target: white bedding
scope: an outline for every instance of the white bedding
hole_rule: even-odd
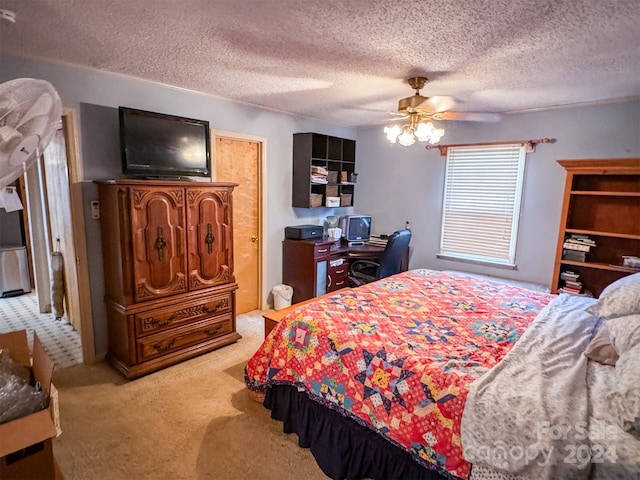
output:
[[[565,295],[560,295],[543,310],[503,361],[471,385],[462,420],[462,442],[465,458],[473,463],[471,480],[532,479],[640,479],[640,439],[623,430],[611,416],[607,395],[611,390],[613,368],[590,361],[583,354],[598,325],[598,319],[584,310],[594,299]]]

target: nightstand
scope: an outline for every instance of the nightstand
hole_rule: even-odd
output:
[[[265,339],[273,328],[277,326],[278,322],[294,309],[300,306],[325,297],[334,295],[347,290],[350,289],[346,287],[339,290],[317,297],[306,300],[290,306],[280,310],[274,310],[263,313],[265,332]]]

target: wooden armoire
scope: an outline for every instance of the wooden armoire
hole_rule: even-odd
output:
[[[109,346],[106,360],[130,380],[241,339],[236,331],[235,314],[235,293],[237,286],[233,273],[232,214],[232,191],[237,184],[124,179],[97,181],[99,192]]]

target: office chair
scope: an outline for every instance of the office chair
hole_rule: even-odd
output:
[[[411,230],[400,230],[393,233],[389,238],[379,262],[368,260],[358,260],[352,263],[349,270],[349,278],[354,285],[358,286],[399,273],[401,270],[403,257],[406,255],[411,238]]]

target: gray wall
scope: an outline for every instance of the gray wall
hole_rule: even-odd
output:
[[[435,259],[439,243],[444,169],[444,159],[437,150],[426,151],[421,144],[408,148],[387,143],[380,127],[356,130],[327,124],[319,121],[262,109],[184,90],[97,71],[41,62],[0,54],[0,82],[21,76],[49,80],[60,93],[64,105],[78,111],[82,161],[84,169],[83,194],[89,261],[96,353],[104,353],[107,347],[106,316],[102,300],[104,291],[99,222],[90,218],[89,202],[97,197],[97,190],[91,180],[116,177],[120,172],[117,107],[124,106],[208,120],[210,128],[264,137],[267,141],[265,181],[266,210],[264,248],[266,267],[263,295],[266,299],[271,288],[281,281],[283,227],[303,223],[322,224],[327,215],[349,213],[352,209],[305,210],[291,208],[292,156],[292,133],[312,131],[357,140],[357,169],[360,174],[357,187],[355,212],[374,215],[374,230],[382,234],[403,227],[406,219],[412,222],[414,235],[411,267],[463,270],[550,285],[564,178],[563,170],[554,160],[566,158],[640,157],[640,103],[605,105],[507,116],[500,124],[445,123],[446,133],[442,143],[491,142],[549,137],[557,139],[557,143],[538,146],[536,153],[528,155],[516,271],[498,269]]]
[[[245,104],[122,76],[22,58],[0,53],[0,82],[22,77],[38,78],[51,82],[60,95],[64,106],[76,109],[79,117],[79,130],[85,182],[83,186],[86,233],[89,257],[90,275],[96,353],[106,352],[106,313],[103,303],[104,290],[99,225],[99,221],[91,219],[89,215],[90,200],[97,199],[97,189],[91,180],[117,177],[121,171],[117,122],[117,106],[124,106],[188,117],[208,120],[212,129],[264,137],[267,141],[265,183],[264,253],[266,262],[263,298],[268,298],[272,287],[281,282],[283,230],[285,226],[306,223],[322,225],[327,215],[340,215],[352,210],[347,208],[306,210],[291,208],[292,178],[292,134],[298,132],[315,132],[355,139],[355,129],[331,125],[315,120],[252,107]]]
[[[517,271],[435,258],[439,248],[445,161],[438,149],[426,150],[423,144],[405,147],[387,142],[381,127],[361,129],[358,133],[358,193],[355,211],[373,215],[377,233],[387,233],[403,227],[405,220],[411,220],[414,250],[410,268],[452,269],[536,283],[550,287],[562,203],[565,177],[564,170],[555,160],[567,159],[640,157],[640,102],[636,101],[504,116],[501,123],[441,122],[446,132],[440,144],[526,140],[546,137],[556,139],[555,143],[538,145],[535,152],[527,155],[524,188],[516,256]]]

